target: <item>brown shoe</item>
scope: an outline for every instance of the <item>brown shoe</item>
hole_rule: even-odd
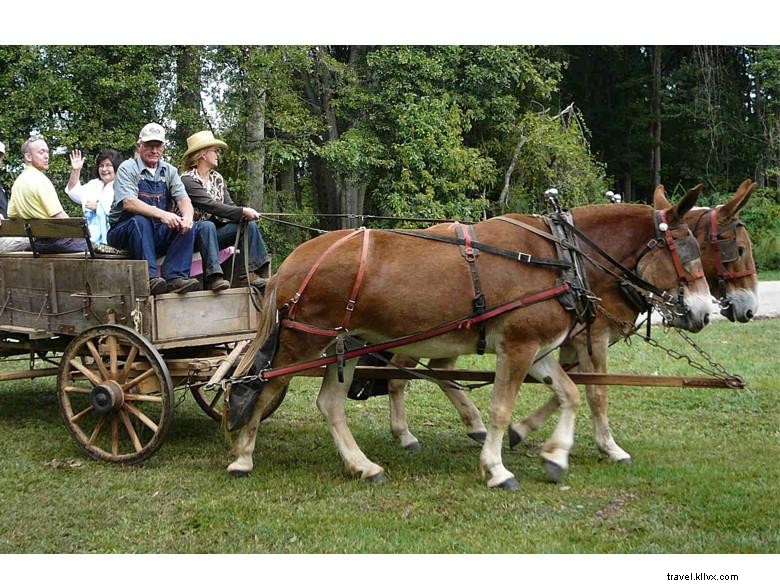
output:
[[[220,292],[228,289],[230,285],[227,280],[224,279],[222,274],[211,274],[207,279],[207,289],[216,292]]]
[[[200,282],[195,278],[177,278],[168,282],[168,292],[183,293],[201,290]]]
[[[163,294],[167,292],[168,286],[166,282],[163,278],[159,277],[154,277],[149,280],[150,294],[155,295]]]
[[[264,278],[260,276],[253,272],[249,272],[247,275],[240,277],[239,282],[239,286],[242,287],[253,286],[260,289],[264,288],[267,284],[269,279]]]

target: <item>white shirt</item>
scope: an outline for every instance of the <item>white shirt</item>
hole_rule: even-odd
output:
[[[91,180],[85,184],[80,183],[71,189],[66,186],[65,191],[73,202],[80,204],[84,208],[86,202],[93,201],[99,202],[106,214],[109,213],[114,200],[114,180],[105,185],[101,179],[97,178]]]

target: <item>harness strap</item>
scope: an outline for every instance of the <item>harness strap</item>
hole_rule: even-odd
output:
[[[480,242],[472,241],[471,246],[475,249],[514,260],[519,262],[524,263],[561,268],[568,268],[572,264],[563,260],[537,257],[526,253],[492,246]],[[465,239],[457,237],[455,238],[424,232],[416,232],[408,230],[395,229],[386,231],[394,233],[426,239],[461,246],[465,245]]]
[[[486,300],[482,289],[476,258],[479,254],[479,250],[472,245],[476,241],[476,235],[473,225],[468,225],[456,224],[455,228],[459,238],[463,237],[464,243],[460,248],[461,253],[466,260],[470,270],[474,292],[473,305],[475,314],[482,315],[486,309]],[[477,327],[479,338],[477,344],[477,355],[483,355],[486,348],[486,334],[484,322]]]
[[[399,338],[383,342],[367,345],[357,349],[344,351],[341,355],[333,355],[291,365],[262,371],[257,375],[258,379],[264,381],[337,362],[340,359],[344,361],[372,353],[411,344],[453,331],[464,329],[469,330],[475,325],[504,313],[551,299],[569,290],[569,285],[564,283],[498,306],[480,315],[473,314],[427,330]],[[341,332],[322,329],[312,327],[310,333],[319,333],[330,336],[338,336]],[[283,320],[281,325],[304,331],[302,324],[298,323],[291,323],[287,320]]]
[[[360,228],[344,236],[330,245],[320,256],[310,269],[297,291],[289,301],[290,305],[288,312],[288,319],[294,320],[295,314],[297,310],[297,304],[310,281],[324,260],[333,250],[341,245],[348,240],[365,230],[365,228]]]
[[[367,229],[364,232],[360,261],[358,270],[351,294],[345,308],[345,315],[342,324],[344,330],[348,329],[349,322],[354,311],[357,302],[358,294],[364,278],[369,247],[371,230]]]

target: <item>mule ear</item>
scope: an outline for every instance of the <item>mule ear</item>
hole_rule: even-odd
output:
[[[746,179],[739,186],[735,195],[725,204],[718,208],[718,219],[719,223],[724,223],[736,217],[741,209],[747,202],[758,185],[750,179]]]
[[[654,209],[659,210],[663,210],[668,209],[672,207],[671,203],[667,199],[664,186],[660,183],[656,188],[654,193],[653,200]]]
[[[686,213],[692,209],[696,202],[703,188],[703,184],[700,183],[690,189],[682,199],[675,206],[671,208],[667,214],[667,219],[670,225],[682,220]]]

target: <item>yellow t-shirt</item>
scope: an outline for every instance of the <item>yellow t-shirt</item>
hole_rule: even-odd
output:
[[[8,208],[8,218],[18,217],[23,219],[40,218],[49,218],[63,211],[62,207],[53,184],[44,173],[30,165],[25,165],[24,169],[14,183],[11,190],[11,197]]]

